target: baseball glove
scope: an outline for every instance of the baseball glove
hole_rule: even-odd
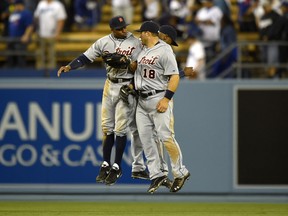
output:
[[[128,105],[129,105],[129,99],[128,101],[129,95],[136,96],[137,96],[137,95],[134,89],[132,89],[127,85],[123,85],[120,89],[119,96],[121,100]]]
[[[126,56],[122,54],[116,53],[117,52],[113,53],[108,53],[103,55],[102,57],[105,63],[114,68],[127,68],[130,63],[130,59]]]

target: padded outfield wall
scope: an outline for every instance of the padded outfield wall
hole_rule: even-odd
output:
[[[67,78],[57,79],[11,79],[1,78],[0,83],[0,193],[35,193],[146,193],[149,182],[131,179],[131,164],[130,141],[124,154],[123,163],[124,174],[116,185],[110,186],[94,183],[102,160],[100,119],[102,90],[104,79],[71,79]],[[174,99],[175,123],[176,138],[181,146],[183,153],[184,163],[191,172],[191,178],[180,193],[213,193],[217,194],[264,193],[287,194],[288,190],[288,92],[288,81],[234,80],[215,80],[202,82],[182,80]],[[159,193],[167,192],[166,188],[160,188]]]

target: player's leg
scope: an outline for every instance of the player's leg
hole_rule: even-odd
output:
[[[144,155],[143,146],[140,139],[139,134],[136,123],[136,112],[135,114],[137,104],[137,100],[135,98],[129,105],[130,111],[131,109],[131,113],[129,116],[129,127],[131,135],[131,154],[133,159],[132,166],[132,172],[131,177],[134,178],[141,179],[145,179],[150,180],[149,175],[147,171],[146,172],[146,167],[144,159]]]
[[[175,138],[174,127],[173,105],[173,101],[170,101],[169,104],[167,111],[164,113],[157,113],[155,116],[155,128],[158,134],[158,138],[163,144],[167,151],[170,158],[170,160],[172,171],[174,177],[174,181],[172,186],[170,190],[172,192],[176,192],[181,189],[187,179],[189,178],[190,174],[189,172],[183,164],[183,161],[181,149],[178,143]]]
[[[104,182],[108,175],[110,171],[111,165],[111,156],[112,150],[114,143],[114,133],[115,121],[114,117],[115,109],[113,103],[111,99],[111,94],[108,82],[106,81],[104,88],[102,99],[101,120],[102,120],[101,124],[103,133],[102,147],[103,151],[103,162],[100,169],[98,176],[96,177],[96,181],[99,182]]]
[[[126,145],[127,141],[127,133],[129,129],[128,127],[130,110],[123,101],[119,99],[118,93],[119,93],[120,86],[116,85],[114,85],[112,89],[113,93],[114,92],[112,100],[115,102],[115,114],[114,112],[115,120],[115,126],[114,130],[116,137],[116,144],[115,159],[110,171],[110,172],[104,182],[108,185],[113,185],[122,175],[122,171],[121,166],[122,160]],[[114,93],[117,92],[117,94]]]
[[[143,145],[140,139],[139,134],[136,123],[136,117],[133,113],[131,121],[129,125],[130,126],[131,138],[131,151],[133,159],[132,166],[132,178],[145,179],[149,179],[149,174],[146,170],[146,166],[144,160],[143,149]],[[160,159],[161,169],[163,173],[167,176],[168,176],[168,166],[165,160],[163,148],[163,145],[158,140],[157,134],[155,130],[153,130],[153,139],[157,145],[158,150]],[[172,184],[172,183],[167,177],[167,181],[163,182],[165,187],[170,188]],[[132,110],[136,110],[136,107],[135,109]]]
[[[159,154],[160,159],[161,169],[163,173],[163,174],[167,176],[167,178],[162,184],[162,186],[164,186],[169,189],[171,189],[172,183],[173,183],[168,177],[169,170],[168,165],[165,159],[165,156],[163,144],[161,141],[159,141],[156,130],[154,130],[153,134],[155,142],[157,146]]]
[[[164,175],[161,169],[161,166],[160,159],[157,146],[154,140],[153,132],[154,128],[154,124],[151,120],[151,116],[143,109],[141,103],[141,99],[138,106],[137,105],[136,116],[136,120],[137,126],[139,133],[140,139],[143,145],[144,153],[147,160],[146,161],[151,181],[150,187],[148,188],[148,192],[150,193],[154,193],[161,185],[165,179],[167,179],[166,175]]]

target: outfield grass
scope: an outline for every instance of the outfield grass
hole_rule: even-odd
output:
[[[177,203],[169,202],[165,203],[157,202],[152,203],[150,202],[72,202],[55,201],[39,202],[10,202],[0,202],[0,215],[3,216],[93,216],[127,216],[125,215],[146,216],[244,216],[248,215],[257,216],[288,216],[288,204],[269,204],[265,203],[261,204],[251,203],[186,203],[175,202]]]

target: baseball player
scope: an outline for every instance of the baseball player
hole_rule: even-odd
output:
[[[104,182],[108,185],[113,185],[122,174],[121,164],[123,153],[125,149],[127,137],[127,133],[129,129],[128,125],[130,124],[133,119],[133,114],[134,110],[133,105],[127,106],[123,101],[119,99],[119,91],[122,86],[130,83],[134,75],[128,71],[130,66],[123,68],[115,68],[106,64],[107,78],[104,87],[102,99],[102,111],[101,116],[102,120],[103,142],[103,161],[98,175],[95,180],[100,183]],[[60,76],[62,72],[68,72],[71,70],[79,68],[94,61],[98,57],[103,57],[110,53],[115,53],[124,54],[133,60],[135,60],[142,48],[142,46],[138,39],[131,33],[126,30],[127,24],[122,16],[115,16],[110,21],[111,34],[103,37],[98,40],[93,44],[82,54],[67,65],[61,67],[58,71],[58,76]],[[137,163],[132,170],[132,174],[136,178],[149,179],[149,175],[145,171],[146,167],[144,163],[142,155],[137,152],[139,148],[142,153],[142,147],[134,146],[141,142],[134,142],[133,133],[132,134],[132,152],[133,158]],[[114,163],[111,163],[111,151],[115,141],[116,143],[116,151]]]
[[[159,141],[164,145],[168,152],[170,159],[174,180],[170,191],[175,192],[179,191],[191,174],[182,163],[182,153],[180,147],[175,139],[173,121],[174,123],[173,110],[173,102],[172,98],[178,86],[179,80],[179,75],[176,60],[172,48],[158,37],[159,26],[154,21],[147,21],[143,23],[138,31],[144,48],[139,54],[137,58],[137,68],[134,75],[134,86],[139,95],[139,99],[136,111],[136,121],[139,134],[147,161],[148,170],[150,174],[151,184],[147,191],[153,194],[168,177],[161,171],[161,159],[158,152],[157,146],[154,141],[153,131],[156,130]]]
[[[159,34],[158,35],[160,39],[164,41],[168,44],[172,46],[178,46],[177,42],[176,41],[177,36],[177,32],[174,27],[173,27],[169,25],[162,25],[159,30]],[[194,71],[193,67],[186,67],[182,70],[179,70],[179,74],[180,78],[188,77],[191,78],[195,78],[197,77],[197,73]]]

